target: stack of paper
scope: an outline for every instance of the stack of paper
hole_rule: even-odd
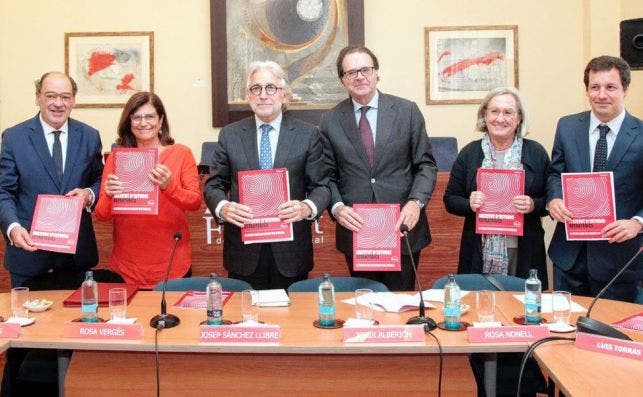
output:
[[[260,307],[279,307],[288,306],[290,303],[290,299],[285,290],[283,289],[272,289],[268,290],[258,290],[258,300],[257,305]]]

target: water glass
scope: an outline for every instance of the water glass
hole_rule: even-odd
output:
[[[565,325],[569,325],[570,316],[571,312],[571,293],[566,291],[554,291],[552,294],[552,305],[553,319],[554,323],[561,323]]]
[[[11,289],[11,303],[12,317],[19,319],[24,317],[24,319],[28,318],[28,309],[24,305],[29,299],[29,287],[17,287]]]
[[[109,298],[110,320],[121,320],[126,319],[127,305],[127,293],[125,288],[110,288],[108,294],[109,294]]]
[[[476,309],[478,317],[478,322],[491,322],[495,321],[495,292],[490,290],[481,290],[476,292]]]
[[[357,319],[372,320],[373,308],[372,301],[371,303],[370,299],[373,293],[371,289],[363,288],[355,290],[355,314]]]
[[[241,292],[242,308],[242,321],[245,322],[250,321],[259,322],[259,313],[258,309],[259,301],[259,292],[255,290],[245,290]]]

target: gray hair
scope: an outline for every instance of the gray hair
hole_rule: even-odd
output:
[[[291,91],[288,79],[288,75],[280,65],[273,61],[255,61],[250,64],[248,68],[247,79],[247,89],[250,89],[251,79],[254,74],[260,70],[268,70],[279,79],[281,80],[282,89],[290,98]]]
[[[485,119],[485,114],[486,114],[489,102],[496,96],[509,94],[513,96],[516,102],[518,114],[520,115],[521,120],[516,129],[516,134],[522,138],[523,137],[528,134],[528,118],[527,111],[524,100],[521,93],[515,87],[498,87],[489,91],[478,108],[476,127],[476,131],[486,133],[488,132]]]

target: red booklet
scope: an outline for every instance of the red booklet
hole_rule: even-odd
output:
[[[112,288],[125,288],[127,292],[127,299],[128,304],[137,292],[138,288],[136,285],[123,283],[105,283],[97,282],[98,290],[99,307],[109,307],[109,290]],[[63,307],[81,307],[81,289],[80,287],[63,301]]]
[[[395,226],[400,214],[400,204],[354,204],[353,208],[364,220],[364,224],[359,232],[353,232],[353,271],[401,271],[401,240],[398,231]]]
[[[154,215],[158,214],[158,203],[159,187],[149,179],[149,174],[155,167],[158,163],[158,149],[123,148],[115,148],[112,154],[115,156],[115,166],[114,170],[115,174],[123,184],[124,192],[113,197],[112,214],[123,214]]]
[[[173,307],[178,308],[205,309],[207,306],[207,295],[206,291],[197,291],[192,290],[185,292],[173,306]],[[232,296],[233,292],[227,291],[222,291],[222,305],[225,305]]]
[[[624,328],[633,330],[643,332],[643,312],[635,315],[630,316],[624,319],[612,324],[620,328]]]
[[[590,173],[561,173],[562,190],[564,204],[571,213],[573,218],[571,222],[566,223],[566,234],[567,240],[605,240],[600,231],[608,224],[616,220],[615,207],[614,181],[612,172],[592,172]]]
[[[292,224],[283,222],[278,218],[278,206],[290,199],[288,172],[284,167],[272,169],[243,171],[238,171],[239,200],[241,204],[249,206],[253,212],[253,219],[241,229],[242,240],[245,244],[284,241],[293,241],[293,231]]]
[[[49,251],[74,254],[76,251],[81,216],[83,208],[83,199],[79,196],[44,195],[40,194],[37,198],[34,214],[30,230],[30,235],[35,246],[40,249]]]
[[[476,233],[483,234],[523,236],[524,216],[516,211],[513,202],[515,196],[524,194],[525,178],[524,170],[479,168],[476,179],[478,190],[485,194],[485,199],[483,204],[476,213]]]

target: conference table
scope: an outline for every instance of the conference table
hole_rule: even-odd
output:
[[[343,343],[341,329],[319,329],[312,326],[317,317],[317,293],[291,293],[291,304],[287,307],[259,308],[260,321],[281,326],[281,341],[275,344],[203,343],[199,341],[199,325],[205,318],[205,310],[173,308],[184,292],[167,292],[168,311],[179,316],[182,322],[178,327],[158,331],[158,348],[160,359],[160,387],[162,395],[201,395],[208,392],[224,395],[259,393],[266,395],[301,394],[367,394],[372,395],[409,394],[437,395],[438,380],[439,346],[429,334],[422,342],[375,344]],[[139,291],[128,306],[128,317],[136,317],[143,328],[143,337],[136,340],[102,340],[79,338],[66,338],[61,335],[65,324],[80,316],[79,308],[62,308],[62,302],[72,291],[32,292],[31,298],[47,298],[55,302],[51,309],[41,313],[30,313],[36,320],[35,324],[24,328],[19,338],[1,340],[0,348],[17,347],[74,350],[64,382],[65,396],[80,396],[104,392],[116,395],[148,396],[156,390],[155,350],[155,330],[148,326],[149,319],[159,312],[160,292]],[[527,349],[529,343],[468,343],[466,332],[454,332],[437,329],[433,333],[439,339],[444,356],[443,392],[445,396],[474,396],[476,387],[468,361],[469,353],[488,353],[490,360],[490,374],[495,378],[493,356],[498,352],[521,352]],[[566,366],[558,366],[559,357],[544,357],[545,346],[536,349],[536,357],[568,395],[584,395],[574,389],[565,372]],[[594,310],[593,317],[616,320],[641,311],[641,305],[600,302]],[[522,306],[509,292],[497,293],[497,320],[506,325],[513,325],[512,318],[522,312]],[[400,325],[417,312],[390,313],[374,311],[374,318],[382,325]],[[240,295],[235,293],[224,307],[224,318],[233,322],[241,320]],[[337,293],[337,318],[344,319],[354,316],[354,307],[340,301],[352,297],[352,293]],[[462,316],[462,321],[475,321],[475,295],[469,294],[462,299],[472,308]],[[9,293],[0,294],[0,315],[7,317],[10,310]],[[628,374],[641,374],[640,364],[624,364],[623,382]],[[438,321],[442,321],[441,304],[435,303],[438,308],[427,310],[427,315]],[[605,362],[605,355],[583,351],[596,362]],[[99,317],[109,317],[108,308],[99,308]],[[603,318],[616,305],[623,310]],[[573,297],[576,301],[586,306],[588,299]]]

